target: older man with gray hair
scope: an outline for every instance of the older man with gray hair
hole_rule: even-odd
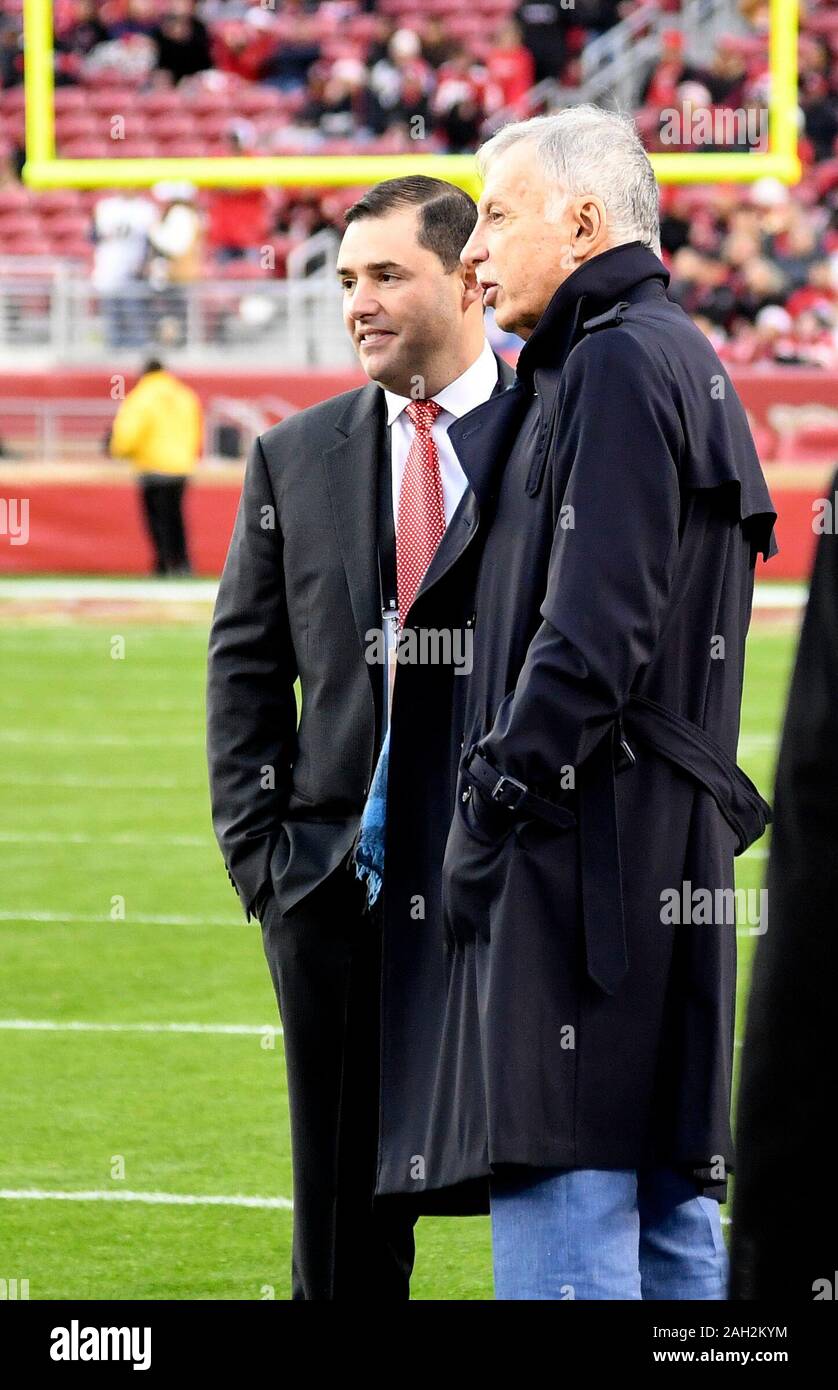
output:
[[[456,423],[449,434],[476,496],[485,537],[476,589],[473,666],[462,727],[463,751],[443,874],[448,976],[447,1008],[429,1107],[418,1105],[399,1133],[384,1129],[378,1193],[416,1190],[416,1154],[427,1189],[485,1181],[491,1207],[496,1297],[514,1299],[722,1299],[727,1283],[719,1210],[734,1161],[729,1119],[736,971],[733,859],[763,832],[770,810],[735,762],[747,631],[757,554],[772,555],[775,516],[740,400],[709,342],[665,293],[669,275],[659,258],[658,193],[650,162],[629,119],[584,106],[505,127],[478,154],[484,187],[462,261],[475,271],[500,326],[524,337],[515,384]]]

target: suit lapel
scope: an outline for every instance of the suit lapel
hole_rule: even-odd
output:
[[[474,489],[470,484],[465,491],[457,508],[446,529],[420,586],[419,593],[423,593],[439,580],[458,560],[476,533],[479,520],[479,508]],[[451,425],[448,432],[449,439],[458,425],[504,393],[508,384],[515,379],[514,371],[495,353],[498,366],[498,381],[490,397]]]
[[[506,460],[507,446],[516,425],[522,420],[530,399],[529,394],[523,384],[516,380],[515,384],[498,391],[487,400],[452,424],[448,434],[480,509],[486,508],[496,480]]]
[[[344,567],[359,640],[365,651],[367,646],[367,631],[381,627],[377,542],[377,485],[380,449],[385,446],[384,394],[376,384],[370,383],[354,395],[336,426],[341,437],[322,455],[332,509],[335,532]]]
[[[367,631],[381,627],[377,540],[377,492],[381,449],[387,447],[384,393],[376,383],[370,383],[353,394],[336,424],[339,439],[322,455],[333,517],[334,529],[346,575],[352,609],[362,649],[367,650]],[[498,355],[498,382],[492,397],[453,423],[448,432],[470,483],[438,547],[420,588],[420,593],[439,580],[459,558],[477,530],[481,499],[485,505],[486,497],[489,432],[477,418],[491,406],[504,405],[492,420],[491,439],[497,438],[497,422],[513,418],[508,397],[527,394],[509,388],[516,380],[514,371]]]

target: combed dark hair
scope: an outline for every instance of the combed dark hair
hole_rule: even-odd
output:
[[[435,253],[448,274],[457,268],[461,251],[470,236],[477,219],[476,203],[463,189],[442,180],[421,175],[414,175],[383,181],[372,188],[348,209],[345,215],[347,225],[362,218],[381,217],[401,207],[420,206],[417,240],[419,244]]]

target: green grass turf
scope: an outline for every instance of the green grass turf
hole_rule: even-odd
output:
[[[212,837],[203,747],[205,625],[76,621],[0,625],[0,663],[6,675],[0,690],[0,926],[3,962],[0,1019],[275,1026],[279,1022],[257,924],[245,925]],[[290,1197],[291,1177],[282,1040],[256,1035],[0,1031],[0,1189],[96,1190]],[[289,1298],[291,1213],[279,1209],[0,1199],[0,1278],[28,1279],[31,1299]],[[416,1299],[492,1299],[488,1218],[420,1220],[413,1294]],[[750,639],[741,762],[763,791],[769,790],[794,638],[787,629],[755,629]],[[764,853],[739,860],[739,886],[758,888],[765,868]],[[740,1037],[754,940],[740,937]],[[112,635],[125,637],[125,659],[111,659]],[[58,921],[26,921],[34,912],[57,914]],[[142,917],[184,917],[187,922],[140,922]],[[125,920],[111,920],[112,905],[125,903]]]

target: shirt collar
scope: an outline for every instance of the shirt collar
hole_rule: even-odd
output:
[[[498,378],[498,364],[488,340],[484,339],[483,347],[478,357],[464,372],[432,397],[441,407],[455,418],[459,418],[487,400],[495,388]],[[412,399],[384,389],[388,427],[392,424]]]

